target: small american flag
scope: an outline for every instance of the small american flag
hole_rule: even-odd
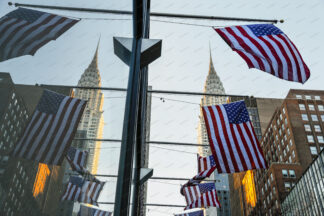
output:
[[[56,39],[80,20],[72,19],[48,13],[22,8],[20,8],[7,14],[0,19],[0,62],[9,59],[25,55],[34,55],[36,51],[50,41]]]
[[[206,106],[202,108],[210,145],[215,161],[218,173],[229,173],[240,172],[253,169],[267,168],[267,165],[252,125],[244,101],[240,101],[221,105]]]
[[[112,214],[112,212],[110,212],[102,210],[95,208],[93,208],[81,205],[80,210],[78,214],[78,216],[111,216]]]
[[[86,170],[85,166],[88,154],[88,152],[86,151],[82,151],[72,147],[71,146],[68,150],[66,157],[66,158],[70,165],[73,171],[76,171],[81,173],[82,174],[86,172]]]
[[[81,177],[75,176],[71,176],[70,178],[64,194],[62,197],[62,200],[67,200],[76,201],[84,203],[88,203],[94,205],[98,205],[97,201],[102,189],[103,189],[104,184],[105,183],[101,182],[88,181]]]
[[[70,146],[86,104],[86,101],[73,98],[47,90],[44,90],[41,98],[32,117],[24,131],[23,135],[19,140],[12,154],[14,156],[21,157],[37,161],[41,163],[56,165],[60,165],[64,158],[65,153]]]
[[[185,210],[194,208],[211,207],[220,207],[220,204],[217,197],[217,194],[214,183],[202,183],[204,184],[199,184],[195,186],[192,186],[184,187],[184,194],[187,204]]]
[[[173,216],[204,216],[204,210],[198,210],[200,211],[188,212],[189,213],[176,214]]]
[[[310,72],[298,50],[291,40],[278,28],[271,24],[255,24],[253,25],[249,25],[235,26],[217,29],[215,28],[216,32],[223,38],[225,42],[245,60],[249,68],[256,68],[271,74],[282,79],[303,83],[307,81],[310,76]]]
[[[208,157],[203,157],[199,155],[197,155],[198,165],[198,173],[200,173],[204,171],[209,170],[213,167],[216,166],[216,165],[213,155],[207,156]]]

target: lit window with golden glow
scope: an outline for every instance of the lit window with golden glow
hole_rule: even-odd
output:
[[[256,196],[254,180],[253,173],[251,170],[248,170],[245,175],[242,181],[242,185],[243,185],[246,202],[252,206],[250,207],[255,207],[256,203]]]
[[[50,175],[50,171],[47,165],[45,164],[39,163],[38,169],[35,180],[33,188],[33,196],[36,198],[39,194],[43,192],[45,187],[47,177]]]

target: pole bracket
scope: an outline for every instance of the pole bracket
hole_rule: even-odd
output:
[[[142,68],[148,65],[161,56],[162,44],[162,40],[158,39],[140,39],[142,40],[141,49],[141,57],[140,68]],[[130,65],[130,61],[132,50],[133,38],[117,37],[113,37],[114,47],[114,52],[123,62],[129,66]]]

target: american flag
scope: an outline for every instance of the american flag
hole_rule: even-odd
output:
[[[271,24],[255,24],[253,25],[249,25],[235,26],[217,29],[215,28],[216,32],[223,38],[225,42],[245,60],[249,68],[256,68],[271,74],[282,79],[303,83],[307,81],[310,76],[310,72],[297,48],[289,38],[277,27]]]
[[[72,19],[48,13],[23,8],[19,8],[7,14],[0,19],[0,62],[9,59],[25,55],[34,55],[36,51],[50,41],[56,39],[80,20]]]
[[[64,158],[65,153],[70,146],[86,104],[86,101],[73,98],[47,90],[44,90],[36,109],[23,134],[12,153],[15,156],[38,161],[41,163],[56,165],[60,165]]]
[[[220,207],[220,204],[217,197],[217,194],[214,183],[202,183],[204,184],[199,184],[195,186],[192,186],[184,187],[184,194],[186,201],[187,205],[185,209],[185,210],[194,208],[209,207]]]
[[[70,165],[73,171],[76,171],[82,173],[86,172],[86,170],[85,166],[88,154],[88,152],[86,151],[82,151],[72,147],[71,146],[68,150],[66,157],[66,158]]]
[[[198,210],[200,211],[188,212],[189,213],[176,214],[173,216],[204,216],[204,210]]]
[[[203,157],[199,155],[197,155],[198,165],[198,173],[200,173],[204,171],[209,170],[213,167],[216,166],[216,165],[213,155],[207,156],[208,157]]]
[[[67,200],[76,201],[84,203],[88,203],[94,205],[98,205],[97,201],[102,189],[103,189],[104,183],[102,182],[88,181],[81,177],[75,176],[71,176],[70,178],[64,194],[62,197],[62,200]]]
[[[80,210],[78,214],[78,216],[112,216],[112,212],[110,212],[102,210],[95,208],[93,208],[81,205]]]
[[[221,105],[205,106],[202,108],[205,122],[210,145],[215,161],[218,173],[232,173],[255,169],[267,168],[267,165],[252,125],[244,101],[240,101]]]

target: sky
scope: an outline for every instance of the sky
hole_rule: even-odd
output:
[[[162,56],[149,66],[149,85],[156,90],[169,90],[202,92],[209,65],[209,43],[215,68],[222,81],[227,94],[252,95],[258,97],[266,97],[283,98],[291,88],[323,90],[324,46],[320,40],[324,38],[323,21],[324,2],[320,0],[274,0],[270,1],[248,0],[230,0],[226,1],[214,0],[195,1],[191,0],[152,1],[151,6],[152,11],[157,12],[268,19],[284,19],[285,23],[276,24],[297,46],[311,72],[311,77],[304,85],[281,80],[255,69],[249,69],[243,60],[229,48],[210,26],[222,27],[249,23],[242,22],[206,21],[152,18],[150,35],[151,39],[162,39]],[[101,38],[99,48],[99,68],[102,79],[102,86],[126,88],[129,68],[113,54],[113,36],[132,37],[132,21],[130,16],[99,14],[59,11],[50,11],[57,14],[82,18],[105,18],[105,20],[95,19],[84,19],[56,40],[49,43],[43,47],[33,56],[24,56],[0,63],[0,71],[10,73],[16,84],[45,84],[76,85],[81,75],[91,61],[94,54],[99,37]],[[200,96],[188,96],[153,94],[151,118],[150,139],[156,141],[197,142],[197,132]],[[154,168],[154,176],[190,178],[196,174],[196,156],[197,148],[193,147],[165,146],[151,145],[149,167]],[[105,124],[103,137],[109,139],[121,139],[125,94],[121,92],[104,91],[104,118]],[[185,201],[179,192],[181,181],[172,181],[150,180],[148,186],[148,203],[173,204],[185,205]],[[92,1],[82,0],[75,1],[67,0],[30,0],[24,2],[22,0],[18,3],[41,4],[123,10],[132,10],[132,0],[96,0]],[[102,143],[98,174],[117,174],[119,149],[120,143]],[[117,179],[105,178],[108,182],[99,200],[103,201],[114,201],[115,183]],[[158,216],[169,215],[182,211],[178,208],[148,207],[147,216]],[[7,1],[0,0],[0,17],[16,8],[8,6]],[[208,26],[198,26],[170,23],[171,22],[183,22]],[[111,210],[112,206],[102,204],[101,208]],[[159,98],[164,97],[164,102]]]

